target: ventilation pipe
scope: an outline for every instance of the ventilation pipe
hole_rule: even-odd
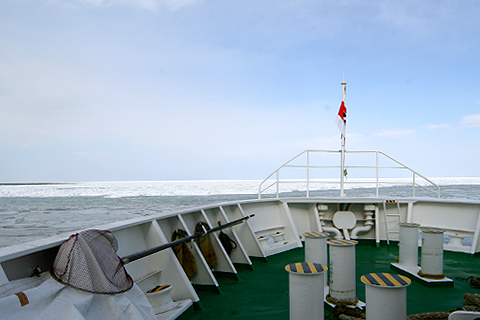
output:
[[[338,229],[334,227],[325,227],[325,220],[327,220],[323,217],[325,216],[325,212],[329,209],[327,205],[317,204],[317,210],[319,215],[321,227],[323,232],[333,233],[335,239],[343,239],[342,235]]]
[[[375,211],[376,213],[377,207],[374,205],[365,205],[364,207],[364,211],[365,219],[364,226],[355,227],[352,231],[351,234],[351,238],[353,239],[357,239],[360,232],[369,232],[374,224],[374,218],[373,218]]]

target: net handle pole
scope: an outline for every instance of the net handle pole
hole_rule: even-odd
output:
[[[206,234],[210,233],[233,226],[239,224],[248,219],[255,216],[256,215],[252,214],[248,216],[246,216],[241,218],[216,227],[209,229],[206,233]]]
[[[251,215],[244,217],[222,225],[212,228],[206,232],[200,233],[196,233],[190,236],[168,243],[149,249],[136,253],[120,258],[125,265],[129,263],[158,252],[172,247],[198,238],[210,233],[233,226],[239,224],[248,219],[254,216],[252,213]]]

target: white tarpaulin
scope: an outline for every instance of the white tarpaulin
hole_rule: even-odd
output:
[[[26,319],[30,320],[35,319],[43,320],[60,319],[78,320],[97,319],[118,319],[133,320],[156,319],[152,308],[146,297],[135,284],[131,290],[124,293],[112,295],[102,294],[94,294],[86,292],[64,285],[53,279],[49,273],[45,273],[40,277],[34,277],[13,281],[0,286],[0,318],[16,320]]]

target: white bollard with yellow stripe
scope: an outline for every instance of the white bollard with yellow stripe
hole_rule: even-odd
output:
[[[356,275],[355,246],[359,243],[354,240],[339,240],[328,240],[327,242],[329,246],[330,254],[330,268],[329,272],[330,276],[330,292],[327,301],[337,304],[340,303],[356,305],[358,301],[356,294]]]
[[[365,288],[366,292],[366,320],[383,320],[387,319],[392,320],[405,320],[407,316],[407,286],[411,284],[411,280],[404,276],[396,274],[384,273],[372,273],[361,276],[361,281],[366,284]]]
[[[327,240],[330,234],[316,231],[309,232],[303,233],[303,235],[305,238],[305,262],[311,262],[318,263],[323,265],[327,265],[328,261],[327,256]],[[324,287],[327,288],[328,286],[328,275],[325,271],[324,282]]]
[[[323,285],[324,281],[324,275],[327,268],[325,265],[309,262],[305,262],[303,263],[295,263],[287,265],[285,268],[289,273],[289,294],[290,320],[318,319],[323,320],[324,318],[324,289]]]

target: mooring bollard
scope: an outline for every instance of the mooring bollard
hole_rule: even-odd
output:
[[[444,230],[433,228],[421,228],[422,234],[422,242],[421,265],[421,269],[419,272],[420,276],[428,278],[441,279],[445,278],[445,274],[443,272],[443,258]]]
[[[355,246],[358,242],[354,240],[328,240],[327,242],[329,246],[330,254],[330,268],[329,272],[330,276],[330,291],[329,296],[335,301],[351,302],[355,304],[358,300],[356,296]]]
[[[323,320],[324,318],[324,287],[323,287],[325,271],[328,270],[326,266],[321,264],[309,262],[305,262],[303,263],[295,263],[287,265],[285,268],[289,273],[289,308],[290,320],[318,319]]]
[[[406,267],[418,267],[418,229],[420,225],[415,223],[399,223],[399,266]]]
[[[315,231],[311,232],[307,232],[302,235],[305,237],[305,262],[311,262],[318,263],[323,265],[327,265],[327,239],[330,235],[327,233]],[[325,271],[324,282],[325,289],[328,285],[328,275]]]
[[[383,320],[387,319],[392,320],[405,320],[407,317],[407,286],[411,284],[411,280],[407,277],[396,274],[384,273],[372,273],[361,276],[361,281],[365,283],[366,297],[366,320]]]

